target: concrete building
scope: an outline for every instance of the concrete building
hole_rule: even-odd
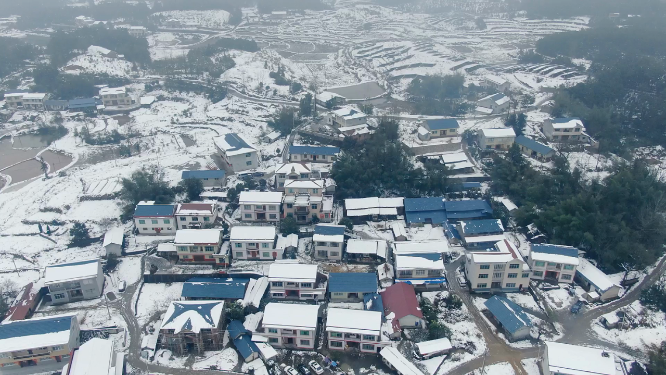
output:
[[[196,354],[201,355],[205,351],[219,350],[223,348],[224,301],[173,301],[166,312],[159,331],[159,346],[172,352],[177,355]]]
[[[114,344],[113,340],[94,337],[80,346],[78,349],[73,349],[70,361],[62,369],[62,375],[90,375],[94,374],[125,375],[125,353],[117,353],[114,349]]]
[[[178,227],[174,216],[176,207],[175,205],[155,204],[154,201],[142,201],[137,204],[133,217],[135,226],[139,233],[140,234],[174,235]]]
[[[316,301],[324,299],[327,288],[327,281],[326,277],[318,272],[318,266],[309,264],[301,264],[285,261],[271,264],[269,269],[270,293],[272,298],[277,299],[314,300]]]
[[[504,234],[504,228],[500,219],[483,219],[481,220],[469,220],[461,221],[456,224],[456,229],[460,237],[460,240],[467,250],[479,250],[492,248],[497,242],[505,239]]]
[[[48,373],[60,371],[70,358],[70,353],[80,346],[80,330],[77,315],[64,315],[9,322],[0,325],[0,374],[25,374]]]
[[[128,32],[131,36],[136,37],[142,37],[147,35],[147,31],[146,27],[142,26],[131,26],[128,28]]]
[[[25,90],[13,90],[15,91],[5,92],[4,94],[4,98],[6,106],[10,109],[15,109],[23,107],[23,95],[29,93]]]
[[[285,163],[277,166],[275,170],[275,186],[278,191],[284,191],[284,185],[287,181],[294,180],[303,180],[320,179],[320,174],[312,170],[312,165],[309,163]]]
[[[213,254],[220,254],[222,245],[222,229],[181,229],[176,232],[174,241],[177,251],[179,261],[186,263],[199,263],[216,264],[216,259]]]
[[[511,241],[505,239],[496,243],[492,251],[474,252],[469,252],[466,256],[465,269],[465,273],[471,292],[515,292],[528,287],[531,273],[530,268]]]
[[[585,132],[586,130],[582,121],[578,118],[557,118],[555,119],[548,119],[543,122],[543,132],[547,139],[556,142],[565,142],[569,141],[576,142],[587,142],[591,140]]]
[[[507,151],[513,144],[517,135],[512,128],[498,128],[494,129],[481,129],[478,135],[479,145],[480,149],[487,149]]]
[[[343,350],[354,349],[358,350],[362,353],[369,353],[376,354],[380,352],[383,347],[391,345],[389,339],[382,334],[382,313],[377,311],[354,310],[338,308],[329,308],[327,311],[326,330],[326,334],[329,350]]]
[[[54,305],[91,299],[95,299],[100,297],[103,291],[105,279],[102,270],[102,265],[99,259],[87,260],[46,266],[44,274],[44,281],[45,285],[48,289],[51,300]]]
[[[543,375],[617,375],[614,354],[601,349],[587,347],[554,342],[545,342],[545,347],[541,359],[541,370]]]
[[[8,108],[15,109],[22,108],[28,110],[45,110],[44,102],[48,98],[48,94],[44,93],[13,92],[4,94],[6,104]]]
[[[231,228],[230,239],[230,245],[233,253],[233,257],[238,260],[271,260],[282,259],[283,255],[283,250],[276,249],[276,228],[273,226],[235,226]]]
[[[104,106],[107,107],[127,107],[133,105],[133,100],[128,94],[125,87],[109,88],[108,87],[100,89],[99,94]]]
[[[234,172],[239,172],[252,169],[256,169],[259,165],[259,158],[257,148],[244,140],[240,135],[233,133],[229,133],[222,136],[216,137],[213,140],[218,152],[226,166]]]
[[[225,171],[221,170],[197,170],[193,171],[182,171],[182,180],[191,179],[196,179],[202,181],[203,187],[206,188],[219,188],[224,186],[226,181],[226,175]]]
[[[350,273],[329,273],[328,290],[331,302],[354,302],[363,301],[365,295],[377,293],[378,288],[377,273],[358,273],[352,272]]]
[[[502,93],[507,91],[510,87],[510,83],[505,79],[497,76],[491,75],[487,75],[484,79],[482,86],[486,87],[490,87]]]
[[[294,145],[289,147],[289,158],[290,162],[319,162],[332,163],[336,161],[340,151],[339,147],[324,146]]]
[[[392,322],[393,326],[394,334],[399,336],[402,329],[409,328],[425,328],[426,323],[418,302],[414,288],[411,284],[403,283],[396,283],[380,293],[385,311],[385,315],[395,314]]]
[[[104,239],[103,246],[105,250],[107,258],[111,253],[119,257],[122,253],[124,238],[124,231],[122,227],[118,227],[110,230],[105,234]]]
[[[283,217],[293,217],[300,224],[306,224],[311,223],[315,219],[322,222],[330,222],[333,218],[333,196],[323,194],[326,190],[325,180],[285,180],[284,185],[285,196],[283,202]]]
[[[515,142],[519,146],[521,153],[532,158],[542,161],[550,161],[555,154],[555,150],[544,144],[536,141],[530,138],[521,135],[516,137]]]
[[[485,114],[487,115],[500,113],[504,112],[508,110],[510,106],[510,99],[505,95],[501,93],[497,93],[485,97],[478,100],[477,103],[479,107],[475,110],[479,114]]]
[[[587,292],[586,297],[592,301],[599,300],[603,302],[618,298],[621,287],[612,281],[605,273],[600,270],[593,264],[585,258],[579,258],[579,264],[576,268],[575,279]]]
[[[451,137],[458,136],[459,124],[456,119],[439,119],[435,120],[423,120],[420,127],[419,126],[418,138],[424,141],[436,138]]]
[[[325,224],[320,224],[315,226],[314,237],[313,235],[314,255],[316,259],[341,260],[344,249],[344,240],[345,226]]]
[[[484,304],[493,318],[495,322],[505,335],[508,340],[512,342],[529,338],[532,324],[530,319],[520,306],[504,297],[495,295],[486,301]]]
[[[217,218],[218,211],[216,203],[181,203],[176,206],[175,217],[178,229],[196,229],[209,228],[213,226]]]
[[[338,128],[350,127],[351,126],[366,124],[367,122],[367,116],[366,114],[355,109],[350,107],[345,107],[332,111],[326,115],[326,123],[331,126]]]
[[[283,192],[242,191],[239,196],[239,203],[241,214],[240,220],[248,222],[280,222],[280,210],[283,199]]]
[[[270,345],[277,348],[284,348],[305,350],[310,351],[314,350],[319,316],[319,305],[292,304],[276,303],[268,303],[265,308],[263,318],[261,325],[263,329],[262,335],[267,337]]]
[[[388,257],[388,243],[384,240],[374,240],[352,239],[348,239],[345,250],[347,257],[347,261],[366,262],[384,262]]]
[[[546,244],[531,244],[531,250],[528,259],[529,264],[532,271],[532,279],[541,280],[552,282],[573,283],[576,269],[579,264],[578,249],[569,246]]]

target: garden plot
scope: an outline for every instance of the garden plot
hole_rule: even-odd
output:
[[[607,329],[600,320],[594,321],[591,324],[592,330],[597,337],[603,340],[619,346],[629,348],[636,351],[645,351],[649,346],[658,345],[666,339],[666,315],[661,311],[652,310],[643,306],[638,300],[626,307],[615,310],[608,314],[604,315],[616,319],[618,326],[617,328]]]

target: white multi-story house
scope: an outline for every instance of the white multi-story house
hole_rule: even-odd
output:
[[[325,276],[319,274],[317,265],[305,264],[300,264],[286,261],[271,264],[269,270],[270,294],[272,298],[276,299],[319,300],[323,300],[325,296],[327,284]]]
[[[470,252],[466,255],[465,272],[466,276],[469,283],[469,287],[472,292],[512,292],[519,291],[529,286],[530,276],[530,266],[523,260],[515,246],[508,240],[496,242],[494,251]]]
[[[102,270],[102,266],[99,259],[88,260],[65,263],[45,267],[44,278],[45,285],[48,289],[53,305],[92,299],[99,298],[103,291],[105,279]]]
[[[324,162],[331,163],[335,162],[340,151],[339,147],[324,146],[294,145],[289,147],[290,161],[293,162]]]
[[[216,137],[213,140],[216,147],[221,157],[228,167],[235,172],[238,172],[252,169],[256,169],[259,165],[259,159],[257,149],[237,134],[233,133],[229,133],[222,136]]]
[[[276,167],[275,173],[276,181],[276,189],[280,191],[284,191],[284,184],[290,180],[311,180],[319,177],[319,173],[314,172],[310,163],[286,163]]]
[[[10,93],[5,93],[4,96],[5,103],[8,108],[15,109],[21,107],[22,107],[23,103],[23,101],[22,103],[23,97],[26,93],[22,92],[14,92]]]
[[[230,245],[235,259],[252,260],[274,260],[282,258],[283,249],[276,249],[276,228],[273,226],[235,226],[231,228],[230,239]]]
[[[501,93],[490,95],[480,99],[477,103],[480,108],[477,108],[476,112],[483,114],[489,114],[500,113],[505,111],[509,109],[510,105],[510,99],[505,95]]]
[[[241,214],[240,220],[249,222],[257,221],[280,222],[280,210],[283,199],[283,192],[277,192],[244,191],[240,193],[239,199],[239,203]]]
[[[261,326],[264,329],[262,335],[268,338],[268,343],[272,346],[278,348],[300,349],[310,351],[314,350],[316,337],[319,314],[319,305],[299,304],[269,303],[265,307]]]
[[[504,92],[510,88],[510,83],[505,79],[497,76],[491,75],[487,75],[484,79],[482,86],[486,87],[490,87],[495,89],[500,92]]]
[[[217,218],[217,206],[213,203],[182,203],[177,205],[175,216],[178,228],[179,229],[199,229],[208,227],[212,227]]]
[[[481,129],[478,135],[480,149],[507,150],[514,144],[516,136],[515,131],[511,128],[497,128],[493,129]]]
[[[105,108],[106,107],[124,107],[131,106],[133,102],[132,98],[128,94],[125,87],[109,88],[101,88],[99,94]]]
[[[342,258],[344,247],[344,238],[345,226],[339,225],[323,224],[315,225],[315,229],[313,237],[314,251],[315,258],[320,259],[337,260],[341,260]]]
[[[201,263],[214,264],[216,261],[215,254],[219,254],[222,246],[222,229],[181,229],[176,232],[174,243],[176,247],[178,257],[181,262],[194,263]]]
[[[531,279],[567,283],[573,283],[577,267],[579,264],[578,249],[568,246],[545,244],[532,244],[528,260],[530,266],[532,270]]]
[[[136,207],[133,215],[135,226],[140,234],[156,234],[171,235],[175,234],[178,227],[174,216],[176,205],[171,205],[155,204],[154,201],[141,201]]]
[[[586,130],[582,121],[578,118],[558,118],[554,119],[548,119],[543,122],[543,132],[547,139],[557,142],[564,142],[568,141],[579,142],[587,142],[591,139],[589,137],[585,132]]]
[[[329,349],[334,350],[339,350],[356,349],[363,353],[372,353],[377,354],[384,347],[390,344],[389,338],[382,335],[382,313],[377,311],[353,310],[338,308],[329,308],[327,312],[326,329],[326,333]]]
[[[48,98],[48,94],[44,93],[37,93],[17,92],[12,93],[5,93],[4,96],[7,107],[12,109],[21,108],[33,110],[45,110],[44,101]]]
[[[338,109],[331,112],[326,116],[326,120],[328,125],[338,128],[350,127],[350,126],[366,124],[367,122],[367,116],[366,114],[355,109],[350,107],[344,107],[339,109]]]
[[[128,32],[131,36],[136,37],[141,37],[146,35],[147,31],[146,27],[142,26],[132,26],[128,28]]]
[[[283,213],[284,217],[294,217],[299,224],[306,224],[311,222],[315,218],[322,222],[331,222],[333,214],[333,196],[323,195],[326,189],[325,180],[287,180],[284,185],[285,196],[283,202]]]

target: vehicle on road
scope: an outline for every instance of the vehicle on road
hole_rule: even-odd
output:
[[[585,303],[581,300],[580,300],[577,302],[571,307],[570,312],[574,314],[578,314],[582,308],[584,304]]]
[[[462,275],[458,275],[457,277],[457,281],[460,287],[464,288],[465,286],[466,288],[466,278]]]
[[[308,364],[309,366],[315,374],[319,375],[323,374],[324,370],[315,360],[311,360]]]
[[[298,371],[303,375],[312,375],[312,373],[308,368],[308,367],[303,364],[298,364],[297,367]]]
[[[291,366],[288,366],[284,367],[284,372],[288,375],[300,375],[298,371],[292,367]]]
[[[119,282],[118,287],[118,291],[120,292],[124,292],[126,288],[126,282],[123,280]]]

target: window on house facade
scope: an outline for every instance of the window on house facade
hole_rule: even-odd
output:
[[[480,269],[490,269],[490,265],[484,264],[486,265],[480,265]]]
[[[515,269],[519,268],[520,265],[518,264],[510,264],[509,267],[511,269]]]
[[[317,242],[316,246],[326,246],[327,243],[325,242]]]
[[[244,215],[246,219],[250,219],[252,218],[252,214],[247,214],[247,213]]]
[[[302,336],[309,336],[310,334],[310,332],[309,331],[301,330],[299,334]]]
[[[535,266],[537,267],[541,267],[545,266],[545,262],[543,261],[535,261]]]
[[[235,246],[237,248],[242,248],[242,243],[235,243],[234,247]]]
[[[331,341],[330,344],[331,347],[341,348],[343,345],[343,343],[338,341]]]
[[[283,293],[272,293],[272,296],[275,297],[283,297]]]
[[[537,277],[539,277],[543,276],[543,271],[533,271],[533,275]]]
[[[244,257],[244,253],[242,252],[236,252],[236,257],[238,258],[242,258]]]
[[[557,266],[557,263],[552,262],[548,262],[548,264],[546,264],[550,267],[554,267]]]
[[[270,337],[269,339],[269,343],[278,343],[279,341],[279,339],[274,337]]]
[[[506,286],[508,288],[513,288],[517,285],[514,283],[507,283]]]
[[[275,205],[269,205],[268,209],[272,211],[275,211],[277,209]]]
[[[210,217],[205,217],[204,216],[203,221],[208,222],[210,221]]]
[[[526,273],[522,273],[522,278],[529,278],[529,272],[524,272]]]
[[[362,349],[365,350],[374,350],[374,345],[370,344],[362,344]]]
[[[262,246],[260,247],[265,248],[269,248],[269,244],[267,243],[263,243],[261,244]]]
[[[574,266],[572,265],[564,265],[564,270],[573,270],[574,268]]]
[[[139,220],[139,224],[145,224],[146,223],[145,220],[141,219]]]
[[[495,264],[493,268],[495,269],[493,270],[503,270],[505,265],[503,264]]]
[[[270,253],[268,252],[263,252],[262,255],[262,257],[267,258],[271,257],[270,256]]]
[[[206,252],[212,252],[214,251],[214,247],[212,246],[205,246],[205,248],[204,248]]]
[[[151,220],[152,224],[158,224],[158,220]]]
[[[331,257],[337,257],[339,256],[339,252],[331,251],[330,254]]]
[[[335,338],[341,338],[343,336],[342,333],[338,332],[330,332],[330,337]]]
[[[422,276],[425,275],[425,270],[415,270],[414,273],[414,275],[418,276]]]
[[[301,288],[312,288],[312,283],[302,283],[300,284]]]
[[[316,210],[318,207],[318,205],[317,204],[313,204],[312,203],[311,208]]]
[[[563,274],[561,278],[564,280],[571,280],[572,276],[569,274]]]
[[[301,345],[308,346],[310,345],[310,340],[300,340]]]
[[[477,286],[477,288],[485,288],[487,287],[487,283],[478,283]]]
[[[189,251],[188,250],[188,247],[186,246],[179,246],[178,249],[178,251],[185,252]]]
[[[286,204],[288,205],[286,205],[288,209],[292,209],[293,208],[293,204],[289,203]]]
[[[269,218],[272,219],[277,219],[277,214],[269,214]]]
[[[278,330],[275,328],[268,328],[268,332],[270,333],[274,333],[274,334],[278,333]]]
[[[478,278],[483,279],[488,278],[488,274],[480,274],[479,273]]]
[[[247,166],[251,166],[252,165],[252,161],[247,161],[246,164]]]
[[[501,278],[503,277],[503,273],[499,272],[495,272],[494,274],[493,272],[493,278],[498,279],[496,278]]]
[[[428,270],[428,276],[441,276],[441,271],[439,270]]]
[[[192,217],[191,220],[194,221],[199,221],[199,218],[197,217]]]
[[[363,340],[375,341],[376,339],[377,338],[373,335],[363,335]]]
[[[336,247],[336,248],[340,246],[340,244],[338,243],[331,242],[330,245],[330,247]]]
[[[283,282],[272,282],[272,286],[275,287],[281,287],[283,286]]]
[[[185,217],[180,217],[180,221],[184,221],[183,222],[187,220],[187,218]]]
[[[164,219],[163,222],[165,224],[170,224],[170,219]]]
[[[509,273],[508,276],[508,278],[517,278],[517,273]]]
[[[252,206],[250,205],[244,205],[244,209],[247,210],[251,210],[252,208]]]

